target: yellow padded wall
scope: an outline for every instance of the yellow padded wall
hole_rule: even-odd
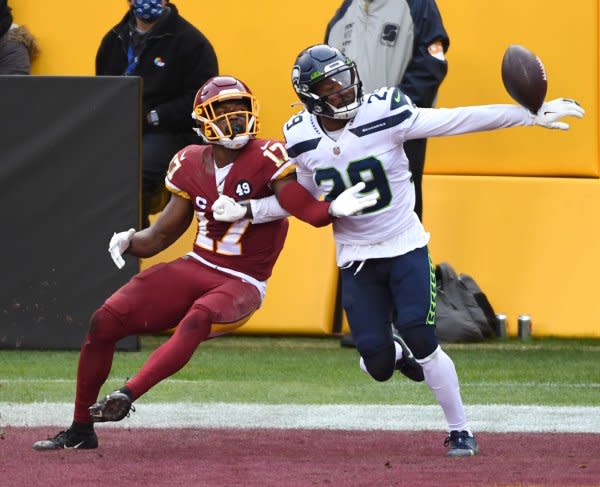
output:
[[[596,221],[600,211],[600,180],[588,179],[426,175],[424,179],[425,211],[425,227],[431,233],[430,249],[434,263],[449,262],[457,272],[472,275],[489,299],[496,312],[507,313],[509,335],[517,336],[517,319],[520,314],[531,314],[533,336],[600,337],[600,303],[597,284],[600,271],[600,228]],[[344,313],[343,331],[349,331]]]
[[[577,99],[587,111],[586,121],[573,123],[575,130],[568,134],[551,134],[543,130],[511,132],[504,132],[493,138],[483,134],[429,140],[426,172],[432,174],[474,174],[580,176],[597,177],[599,173],[598,150],[598,65],[599,61],[598,0],[578,0],[568,7],[562,1],[536,0],[513,0],[491,1],[469,0],[437,0],[451,41],[448,57],[449,72],[440,89],[438,105],[450,107],[478,104],[503,103],[514,103],[504,89],[500,73],[501,59],[506,48],[511,44],[521,44],[536,53],[544,63],[548,74],[548,99],[568,97]]]
[[[517,319],[520,314],[530,314],[532,318],[534,336],[600,337],[600,301],[598,297],[598,278],[600,272],[600,230],[597,221],[600,214],[600,179],[582,179],[482,176],[444,176],[426,175],[424,179],[425,209],[425,227],[431,234],[430,249],[434,264],[449,262],[457,272],[472,275],[490,300],[495,311],[505,313],[508,318],[508,332],[514,337],[517,333]],[[344,314],[343,331],[349,330]]]
[[[562,144],[561,136],[553,137],[543,131],[503,133],[490,140],[485,134],[430,140],[426,172],[433,174],[557,175],[597,177],[600,173],[598,158],[598,69],[599,52],[597,0],[577,0],[577,8],[565,8],[564,2],[557,0],[504,0],[500,2],[473,0],[437,0],[451,40],[448,75],[440,90],[438,106],[450,106],[512,102],[502,86],[500,74],[501,57],[506,47],[514,42],[524,45],[538,54],[545,63],[549,77],[548,98],[566,96],[578,99],[588,111],[587,119],[569,137],[569,145]],[[221,72],[235,74],[247,81],[262,104],[263,136],[280,137],[281,125],[294,110],[289,104],[297,102],[290,85],[290,67],[297,52],[306,45],[322,41],[325,26],[342,0],[291,2],[283,14],[281,1],[233,2],[224,7],[220,2],[200,2],[196,0],[174,1],[182,14],[200,28],[212,42],[219,58]],[[11,0],[17,22],[28,25],[40,42],[42,54],[33,67],[36,74],[93,74],[96,49],[104,33],[121,18],[127,7],[127,0],[114,0],[102,3],[104,8],[76,0],[41,1]]]
[[[332,331],[335,309],[338,273],[335,263],[335,248],[331,228],[314,228],[292,217],[290,221],[290,231],[285,245],[268,285],[266,298],[262,306],[247,324],[240,329],[240,333],[290,334],[330,335]]]
[[[534,335],[543,336],[551,335],[600,337],[600,301],[598,297],[598,277],[600,273],[600,227],[597,222],[600,211],[600,180],[591,179],[461,176],[426,176],[424,188],[425,202],[425,226],[431,234],[430,248],[434,262],[448,261],[460,272],[472,275],[489,298],[496,311],[507,313],[511,333],[515,335],[517,316],[522,313],[532,314]]]

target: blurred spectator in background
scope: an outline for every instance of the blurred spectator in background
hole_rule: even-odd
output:
[[[0,0],[0,38],[3,38],[10,28],[13,21],[13,19],[10,8],[7,4],[7,0]]]
[[[434,105],[439,87],[446,75],[448,66],[444,54],[449,46],[449,39],[444,27],[435,0],[345,0],[327,26],[325,43],[338,48],[359,66],[364,92],[369,93],[381,87],[399,87],[417,107],[430,108]],[[408,159],[415,191],[415,212],[422,221],[422,183],[427,139],[405,141],[404,150]],[[342,337],[341,346],[355,346],[350,334]]]
[[[149,215],[160,212],[168,202],[168,193],[164,187],[164,180],[167,168],[172,157],[177,151],[191,143],[200,143],[193,131],[190,111],[196,91],[210,78],[218,74],[218,61],[211,43],[200,31],[179,15],[176,5],[166,0],[128,0],[130,9],[121,21],[104,36],[96,56],[96,75],[114,75],[139,76],[143,78],[142,199],[142,224],[144,228],[149,226]]]
[[[13,19],[10,7],[8,7],[6,0],[0,0],[0,75],[29,75],[31,72],[31,62],[37,56],[39,51],[35,40],[26,27],[13,23]]]

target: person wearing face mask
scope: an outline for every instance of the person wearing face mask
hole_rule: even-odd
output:
[[[167,168],[172,157],[177,151],[191,143],[197,143],[189,114],[189,108],[199,87],[212,77],[218,75],[218,60],[211,42],[195,27],[179,15],[176,5],[166,0],[128,0],[129,9],[121,21],[108,32],[102,40],[96,55],[96,76],[139,76],[143,78],[142,193],[142,227],[149,227],[149,215],[161,211],[169,199],[163,183]]]

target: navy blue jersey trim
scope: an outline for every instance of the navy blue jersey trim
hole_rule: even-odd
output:
[[[358,137],[372,134],[373,133],[390,128],[399,124],[411,116],[412,112],[410,110],[406,110],[401,113],[377,120],[361,126],[349,130]]]
[[[298,156],[303,153],[313,150],[317,147],[321,139],[321,137],[312,139],[300,142],[292,146],[287,148],[288,155],[293,158]]]

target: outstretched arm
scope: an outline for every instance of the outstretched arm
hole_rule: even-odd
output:
[[[114,234],[109,243],[109,254],[119,269],[123,267],[125,263],[121,255],[126,252],[137,257],[150,257],[167,248],[181,236],[189,226],[193,217],[193,208],[190,201],[173,193],[169,202],[154,224],[147,228],[138,232],[132,229]]]
[[[538,125],[546,128],[566,130],[570,127],[567,123],[560,121],[563,117],[571,116],[582,118],[585,112],[574,100],[561,98],[544,103],[537,114],[533,114],[523,107],[515,105],[486,105],[455,108],[425,109],[417,109],[413,122],[407,129],[404,135],[404,140],[424,138],[435,136],[455,135],[518,126],[529,126]]]

